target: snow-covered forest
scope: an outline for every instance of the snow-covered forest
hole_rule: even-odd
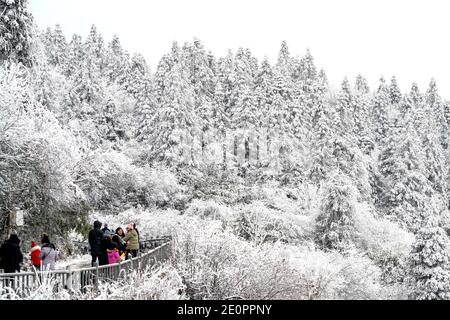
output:
[[[436,82],[431,80],[428,88],[420,88],[412,82],[410,92],[401,92],[395,78],[381,80],[376,88],[369,88],[364,76],[343,80],[337,91],[330,89],[325,70],[321,69],[309,51],[297,56],[283,41],[276,64],[258,60],[249,49],[241,48],[222,57],[215,56],[200,40],[173,44],[152,71],[142,55],[129,53],[117,37],[106,40],[94,25],[89,34],[67,38],[59,26],[43,31],[36,27],[24,0],[0,0],[0,231],[4,235],[7,215],[14,208],[24,209],[27,213],[20,235],[24,247],[43,231],[49,233],[60,247],[70,247],[71,238],[85,238],[94,218],[109,222],[110,226],[136,221],[143,236],[172,235],[174,239],[173,257],[158,276],[150,274],[138,283],[145,287],[137,298],[167,299],[224,299],[230,297],[249,299],[450,299],[449,181],[450,103],[440,96]],[[131,299],[136,291],[121,292]]]

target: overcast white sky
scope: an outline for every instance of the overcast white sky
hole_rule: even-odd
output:
[[[422,91],[426,90],[431,77],[436,78],[442,96],[450,99],[450,10],[446,0],[248,0],[94,0],[30,0],[30,9],[39,25],[43,28],[60,24],[68,37],[74,32],[86,37],[91,25],[95,24],[108,42],[115,33],[128,51],[142,53],[154,69],[162,55],[170,50],[171,43],[175,40],[183,43],[197,37],[217,56],[225,55],[228,48],[235,50],[240,46],[247,47],[261,60],[266,54],[272,62],[276,61],[281,41],[287,40],[292,55],[302,55],[309,47],[318,65],[325,69],[331,82],[339,84],[346,75],[353,80],[359,72],[368,78],[372,89],[376,87],[382,75],[388,79],[395,74],[403,91],[408,90],[412,81],[417,81]]]

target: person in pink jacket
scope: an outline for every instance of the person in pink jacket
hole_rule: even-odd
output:
[[[119,250],[116,248],[112,249],[114,250],[108,250],[108,262],[109,264],[113,264],[118,263],[121,259],[119,254]]]

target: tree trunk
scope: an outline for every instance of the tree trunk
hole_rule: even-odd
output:
[[[205,137],[205,131],[202,131],[201,140],[202,160],[204,163],[205,159],[205,153],[207,142],[206,144]]]
[[[247,137],[245,139],[245,159],[248,164],[250,160],[250,139],[251,138]]]
[[[271,140],[270,133],[269,133],[266,138],[266,142],[267,156],[269,162],[270,164],[271,158],[271,153],[270,149],[271,145]]]
[[[260,161],[260,136],[258,133],[257,137],[256,150],[256,158],[257,164],[259,167]]]
[[[226,133],[224,130],[223,132],[222,150],[223,154],[223,169],[226,170],[227,168],[227,158],[226,141]]]

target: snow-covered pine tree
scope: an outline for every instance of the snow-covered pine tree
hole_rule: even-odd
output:
[[[258,127],[256,153],[257,162],[259,163],[261,159],[262,141],[264,140],[269,143],[266,143],[265,153],[268,154],[270,148],[270,140],[268,136],[271,118],[270,111],[272,110],[271,106],[273,102],[274,95],[273,86],[273,81],[274,74],[271,66],[266,57],[262,62],[257,76],[255,80],[256,103],[260,114],[259,122],[257,126]]]
[[[293,69],[293,60],[290,54],[290,53],[287,42],[283,41],[279,52],[278,59],[276,67],[276,70],[287,78],[290,78],[293,74],[294,70]]]
[[[305,55],[300,61],[301,78],[303,81],[310,80],[316,80],[318,75],[317,69],[314,62],[314,59],[309,49],[307,49],[307,51]]]
[[[432,79],[430,83],[429,87],[426,93],[426,98],[425,98],[428,110],[431,112],[431,116],[434,117],[440,137],[440,141],[445,151],[448,148],[449,142],[449,128],[446,121],[445,116],[445,111],[443,105],[442,100],[438,93],[437,85],[435,79]]]
[[[324,97],[324,91],[318,86],[310,88],[315,90],[310,93],[310,98],[313,98],[311,108],[312,108],[311,135],[311,140],[309,144],[310,148],[310,159],[311,163],[308,172],[309,177],[313,183],[320,184],[328,175],[330,169],[327,165],[327,161],[330,157],[328,146],[329,141],[336,136],[332,129],[332,120],[334,116],[330,107]]]
[[[84,44],[84,49],[86,54],[91,62],[91,63],[95,65],[94,67],[99,70],[100,74],[103,75],[103,71],[105,67],[105,63],[106,59],[105,54],[104,42],[103,38],[101,34],[97,32],[97,29],[95,25],[92,25],[90,32]]]
[[[364,78],[360,73],[358,76],[357,74],[355,85],[355,91],[358,93],[364,94],[368,94],[370,91],[370,89],[366,78]]]
[[[206,161],[207,157],[206,152],[211,139],[210,137],[212,125],[211,120],[213,99],[214,95],[215,75],[216,70],[213,69],[214,64],[210,57],[206,52],[203,45],[200,40],[194,39],[193,43],[186,43],[183,47],[182,51],[183,61],[183,67],[187,75],[188,83],[192,86],[194,93],[194,111],[199,123],[198,124],[199,132],[193,132],[192,134],[200,144],[202,161]]]
[[[44,35],[44,42],[45,48],[47,55],[47,60],[50,65],[59,67],[63,69],[67,66],[69,53],[68,50],[68,45],[66,39],[62,30],[58,23],[52,31],[49,27]]]
[[[135,132],[134,134],[139,142],[147,142],[150,134],[151,119],[155,111],[156,106],[154,80],[144,57],[135,53],[128,64],[128,61],[123,74],[122,75],[122,80],[119,80],[121,86],[125,88],[125,91],[133,97],[135,103],[133,113],[134,118],[136,119]]]
[[[376,142],[379,144],[383,144],[383,139],[385,139],[389,126],[389,109],[391,104],[390,101],[390,93],[389,88],[386,84],[384,78],[380,78],[380,85],[373,99],[372,104],[372,114],[374,123],[375,135]]]
[[[65,67],[65,75],[68,77],[73,77],[81,67],[82,64],[85,57],[85,53],[84,50],[81,36],[74,34],[72,37],[71,41],[68,46],[68,58],[67,63]]]
[[[307,131],[312,132],[314,125],[314,120],[316,112],[316,107],[321,108],[321,100],[324,99],[328,84],[324,73],[322,73],[322,78],[317,77],[317,70],[312,56],[309,49],[305,56],[300,61],[298,73],[299,77],[295,85],[295,101],[300,104],[300,118],[303,119],[303,125]]]
[[[194,94],[181,64],[178,56],[174,56],[173,53],[164,57],[158,66],[156,84],[157,82],[157,107],[150,125],[148,152],[146,154],[147,161],[155,161],[162,162],[173,165],[186,164],[194,165],[199,161],[193,152],[192,144],[193,142],[192,132],[195,125],[194,110]]]
[[[220,81],[218,81],[215,91],[215,96],[213,101],[212,112],[212,124],[214,131],[218,133],[217,140],[220,141],[222,153],[221,155],[222,159],[222,164],[223,170],[226,170],[228,166],[227,137],[227,133],[230,121],[227,113],[225,107],[226,103],[225,98],[226,93],[225,92]]]
[[[425,204],[429,202],[432,195],[432,189],[426,175],[425,157],[420,138],[414,128],[412,111],[412,101],[407,97],[402,99],[400,108],[401,112],[395,123],[388,132],[379,160],[381,173],[385,178],[383,205],[389,216],[398,221],[412,231],[416,231],[420,223],[420,213]]]
[[[332,173],[329,179],[324,186],[321,201],[320,212],[316,220],[316,241],[323,247],[327,249],[332,249],[343,251],[347,250],[351,246],[354,235],[354,221],[356,212],[355,205],[357,197],[357,191],[352,185],[352,181],[338,170]]]
[[[350,141],[355,139],[355,124],[354,117],[355,103],[352,91],[351,92],[350,83],[346,77],[341,84],[341,88],[338,94],[337,101],[334,114],[335,114],[333,121],[334,132],[340,136]]]
[[[31,48],[32,44],[32,38],[33,18],[27,8],[28,0],[0,0],[0,64],[3,64],[5,61],[10,60],[24,64],[26,66],[31,66],[32,64]]]
[[[234,59],[234,84],[231,88],[231,104],[230,108],[231,114],[231,129],[233,130],[234,137],[233,154],[238,165],[242,165],[241,164],[238,158],[239,153],[240,141],[244,141],[244,149],[245,149],[249,142],[250,136],[249,137],[250,131],[245,129],[244,130],[245,124],[241,123],[243,114],[246,118],[252,112],[245,110],[250,107],[255,109],[255,98],[248,96],[253,89],[254,83],[254,79],[253,75],[257,73],[252,68],[253,66],[247,53],[243,48],[239,48]],[[244,154],[246,157],[246,150],[244,150]]]
[[[391,79],[391,84],[390,82],[389,90],[390,100],[391,104],[397,104],[401,101],[402,97],[402,95],[395,76],[394,75]]]
[[[108,79],[109,83],[116,83],[123,86],[126,79],[128,68],[132,68],[129,65],[129,56],[127,52],[122,48],[120,41],[117,35],[114,35],[112,39],[108,44],[105,55],[105,61],[106,75]]]
[[[417,300],[450,300],[450,261],[449,259],[450,245],[448,237],[444,230],[438,225],[438,221],[432,208],[428,208],[426,215],[423,216],[421,226],[416,234],[415,240],[409,258],[411,294],[411,298]]]
[[[236,79],[235,75],[234,58],[232,51],[229,51],[225,57],[218,60],[217,69],[217,80],[215,100],[215,112],[218,116],[217,120],[216,128],[220,128],[222,140],[222,162],[225,169],[229,167],[229,162],[233,159],[228,151],[229,140],[228,138],[233,136],[232,132],[232,118],[234,107],[234,101],[233,96]]]
[[[361,150],[366,154],[370,154],[374,150],[375,144],[374,132],[372,119],[370,115],[370,89],[366,79],[359,74],[356,79],[355,87],[354,100],[354,109],[353,116],[354,120],[356,137],[358,140],[358,144]]]

